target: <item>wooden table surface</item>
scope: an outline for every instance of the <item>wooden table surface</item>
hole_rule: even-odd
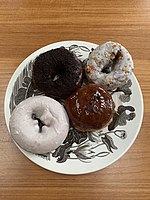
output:
[[[34,199],[39,200],[43,199],[62,200],[72,199],[117,200],[150,200],[150,108],[150,28],[150,0],[127,0],[123,1],[117,0],[92,0],[50,0],[46,1],[40,0],[33,1],[25,0],[0,0],[0,200],[7,200]],[[14,144],[10,138],[5,124],[3,107],[5,93],[8,82],[16,68],[26,57],[39,48],[48,44],[66,40],[82,40],[100,44],[109,40],[121,42],[132,54],[135,68],[134,72],[140,84],[144,98],[145,110],[143,122],[140,132],[135,142],[126,154],[116,162],[110,166],[104,169],[90,174],[82,175],[64,175],[45,170],[33,163],[24,156]]]

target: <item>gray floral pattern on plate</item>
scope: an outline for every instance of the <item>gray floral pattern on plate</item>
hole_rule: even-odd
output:
[[[61,145],[51,154],[52,156],[57,158],[57,162],[62,163],[60,162],[64,162],[68,159],[78,159],[83,162],[91,162],[92,159],[96,157],[104,157],[108,155],[114,151],[118,149],[115,145],[113,140],[111,136],[109,135],[114,135],[120,138],[121,139],[125,139],[127,135],[126,136],[126,131],[122,130],[118,130],[105,132],[101,131],[97,132],[88,132],[82,133],[72,128],[71,128],[68,134],[68,136],[62,145]],[[104,148],[102,152],[99,147],[103,146]]]
[[[68,135],[63,144],[59,146],[56,150],[52,152],[48,152],[47,154],[37,155],[49,161],[51,157],[55,158],[57,163],[62,163],[68,160],[68,159],[77,160],[77,159],[83,162],[89,163],[95,158],[100,158],[105,157],[119,149],[115,143],[115,138],[126,139],[127,135],[126,131],[122,129],[116,128],[119,126],[124,126],[130,121],[134,119],[136,115],[134,107],[129,105],[127,106],[123,105],[126,102],[130,102],[131,97],[132,93],[131,89],[132,83],[130,79],[124,86],[118,88],[110,94],[113,95],[117,93],[119,99],[123,103],[116,108],[113,119],[109,126],[107,127],[107,131],[102,130],[98,132],[80,132],[75,129],[71,126]],[[38,95],[45,95],[38,90],[34,90],[31,83],[32,69],[32,59],[25,67],[18,77],[13,87],[13,90],[10,99],[9,108],[11,113],[16,106],[22,101],[27,98]],[[66,48],[75,53],[82,61],[85,66],[87,59],[82,59],[83,55],[83,52],[89,54],[92,50],[85,46],[81,46],[74,44]],[[63,105],[64,100],[59,100]]]

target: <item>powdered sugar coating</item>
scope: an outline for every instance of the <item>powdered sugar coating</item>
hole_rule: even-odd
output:
[[[86,70],[85,68],[86,74],[89,80],[103,87],[104,89],[109,90],[113,90],[118,87],[124,84],[129,80],[132,73],[133,68],[133,61],[131,56],[127,49],[120,44],[115,42],[109,41],[99,46],[93,50],[89,56],[87,63]],[[110,72],[106,73],[105,72],[106,67],[109,70],[111,68]]]

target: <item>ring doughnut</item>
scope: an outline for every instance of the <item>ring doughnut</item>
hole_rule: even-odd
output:
[[[21,102],[14,110],[11,115],[9,124],[10,130],[11,135],[15,142],[23,149],[30,152],[38,154],[46,153],[51,151],[57,148],[65,139],[68,133],[69,127],[69,121],[68,116],[64,108],[60,103],[53,99],[45,96],[34,96],[36,97],[31,97]]]
[[[82,82],[82,77],[83,71],[81,63],[77,57],[73,52],[71,52],[63,47],[60,47],[43,53],[38,56],[33,63],[32,80],[33,88],[38,89],[42,92],[44,92],[46,96],[49,96],[53,98],[60,99],[64,99],[71,95],[72,92],[81,86]]]
[[[87,76],[90,81],[95,83],[107,90],[113,90],[120,86],[124,85],[129,79],[133,69],[133,62],[132,58],[130,54],[126,49],[125,47],[118,43],[109,41],[99,46],[93,50],[89,56],[85,70]]]

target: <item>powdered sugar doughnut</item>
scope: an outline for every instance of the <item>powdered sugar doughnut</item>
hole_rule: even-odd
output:
[[[65,139],[68,133],[69,127],[69,120],[66,112],[64,108],[60,103],[53,99],[45,96],[34,96],[36,97],[31,97],[21,102],[14,110],[11,116],[9,126],[10,124],[10,131],[11,135],[17,144],[22,148],[27,151],[34,153],[40,154],[49,152],[57,148]]]
[[[88,78],[93,82],[103,87],[104,89],[109,90],[113,90],[118,87],[126,83],[129,79],[133,69],[133,62],[132,58],[130,54],[126,49],[125,47],[118,43],[109,41],[99,46],[91,52],[88,59],[86,68],[85,70]]]

